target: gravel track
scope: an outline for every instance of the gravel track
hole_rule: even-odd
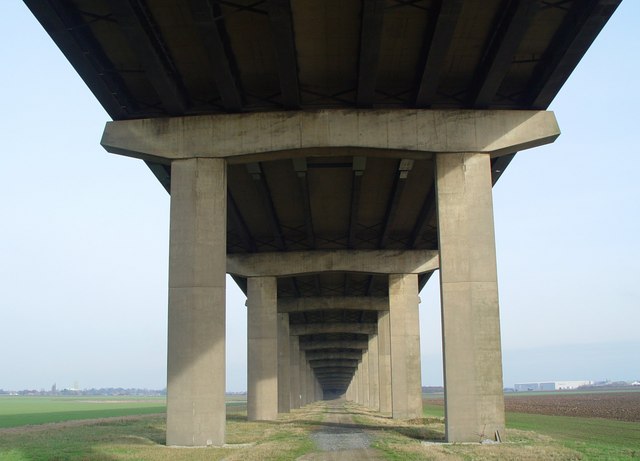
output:
[[[366,431],[361,426],[356,424],[351,415],[345,408],[344,401],[329,401],[324,410],[325,417],[320,428],[312,433],[311,437],[319,452],[308,454],[300,458],[299,461],[339,461],[343,460],[354,461],[368,460],[375,461],[383,459],[378,451],[370,447],[374,437]]]

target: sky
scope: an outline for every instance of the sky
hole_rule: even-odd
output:
[[[166,386],[167,295],[169,196],[142,161],[108,154],[98,144],[108,116],[22,1],[1,1],[0,6],[0,86],[3,90],[0,120],[0,390],[49,389],[55,382],[58,387],[134,387],[160,389]],[[506,387],[518,382],[558,380],[640,380],[640,201],[639,96],[640,1],[624,1],[552,104],[563,133],[554,144],[519,153],[493,190],[500,298],[504,383]],[[423,385],[442,385],[439,283],[435,275],[422,292],[420,312]],[[246,315],[244,294],[228,278],[227,291],[227,391],[246,390]]]

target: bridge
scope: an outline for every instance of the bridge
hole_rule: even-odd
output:
[[[113,120],[107,123],[101,142],[106,151],[142,160],[171,195],[169,302],[167,444],[188,446],[223,445],[225,422],[225,274],[230,274],[248,297],[248,418],[263,421],[323,397],[341,395],[398,419],[422,417],[418,294],[435,270],[440,270],[447,440],[457,442],[504,437],[500,328],[491,188],[518,152],[553,142],[560,133],[554,115],[546,109],[622,0],[24,0]]]

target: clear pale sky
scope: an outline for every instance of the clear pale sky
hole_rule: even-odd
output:
[[[0,182],[0,389],[67,387],[133,387],[164,388],[166,376],[167,285],[169,196],[141,161],[108,154],[98,144],[108,116],[22,2],[0,1],[0,86],[3,90],[0,114],[2,174]],[[587,379],[640,380],[640,151],[637,140],[640,129],[638,80],[640,73],[640,1],[625,0],[552,104],[563,133],[555,144],[520,153],[494,188],[505,385],[526,381]],[[434,276],[421,294],[421,336],[423,385],[442,385],[442,374],[438,279]],[[246,390],[246,314],[243,293],[228,279],[227,318],[227,390]]]

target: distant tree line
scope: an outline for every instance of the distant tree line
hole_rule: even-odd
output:
[[[27,389],[16,391],[9,391],[0,389],[0,395],[42,396],[142,396],[146,397],[155,396],[166,396],[166,389],[157,390],[151,389],[127,388],[96,388],[77,390],[79,389],[56,389],[54,385],[51,390],[42,390]]]

